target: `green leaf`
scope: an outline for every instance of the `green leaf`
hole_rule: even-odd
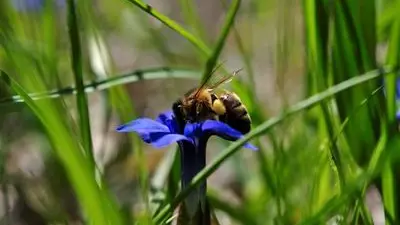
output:
[[[178,33],[184,37],[201,51],[204,55],[209,55],[211,52],[205,44],[199,39],[197,37],[186,30],[180,25],[166,16],[162,14],[155,9],[151,6],[147,4],[137,0],[125,0],[133,4],[150,15],[157,19],[165,25]]]
[[[206,63],[204,71],[202,76],[201,83],[202,83],[208,80],[213,74],[211,73],[214,68],[219,56],[220,55],[227,38],[230,30],[233,26],[235,17],[239,9],[240,4],[242,0],[234,0],[231,5],[229,9],[222,29],[221,34],[220,34],[215,47],[211,55],[208,59]]]
[[[90,162],[95,167],[95,162],[93,154],[93,145],[91,135],[90,124],[90,120],[89,116],[87,99],[86,94],[84,89],[82,60],[82,56],[80,40],[80,35],[77,22],[77,12],[74,0],[68,0],[68,20],[69,36],[71,45],[71,49],[72,67],[74,74],[77,93],[76,97],[79,117],[79,125],[81,132],[81,139],[83,143],[83,147]]]

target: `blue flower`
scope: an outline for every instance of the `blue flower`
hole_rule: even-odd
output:
[[[141,137],[143,141],[151,145],[156,148],[162,148],[177,142],[188,142],[194,145],[198,145],[199,140],[203,140],[206,139],[212,135],[216,135],[228,140],[233,141],[237,140],[243,136],[240,132],[234,129],[222,122],[214,120],[208,120],[198,123],[189,123],[185,125],[183,134],[180,134],[178,124],[174,117],[172,111],[168,111],[159,115],[157,119],[153,120],[148,118],[139,118],[128,123],[120,126],[117,129],[118,132],[136,132]],[[247,142],[244,147],[254,150],[258,148]]]
[[[234,129],[228,125],[222,122],[214,120],[208,120],[197,123],[189,123],[183,124],[176,119],[172,111],[168,111],[160,114],[156,120],[145,118],[140,118],[132,121],[117,128],[117,132],[135,132],[141,137],[143,141],[151,145],[156,148],[162,148],[174,143],[178,143],[181,157],[181,182],[182,188],[186,188],[191,181],[206,165],[206,148],[207,142],[210,136],[215,135],[227,140],[233,141],[237,140],[243,136],[240,132]],[[203,181],[196,190],[187,196],[180,207],[179,216],[178,220],[184,220],[190,224],[191,219],[197,221],[201,218],[202,224],[209,224],[210,215],[206,194],[207,184]],[[258,149],[250,143],[246,143],[244,147],[254,150]]]

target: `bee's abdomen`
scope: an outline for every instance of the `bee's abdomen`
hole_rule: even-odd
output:
[[[226,123],[233,128],[237,130],[243,134],[245,134],[249,132],[251,128],[251,119],[248,113],[246,108],[241,102],[239,98],[234,94],[225,94],[220,96],[220,99],[223,103],[226,109],[226,113],[223,115],[219,116],[219,120]]]

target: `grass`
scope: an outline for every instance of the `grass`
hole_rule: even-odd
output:
[[[170,6],[152,5],[136,0],[121,0],[114,4],[101,0],[96,6],[69,0],[63,6],[53,7],[50,0],[42,9],[17,10],[10,0],[0,2],[0,118],[3,124],[14,123],[15,129],[2,124],[0,152],[1,190],[10,185],[29,194],[29,187],[36,181],[58,184],[62,178],[63,188],[73,193],[71,197],[59,196],[55,200],[65,216],[51,215],[52,209],[38,210],[35,198],[23,199],[38,216],[50,223],[69,224],[78,217],[82,224],[164,224],[174,219],[174,209],[202,181],[209,180],[208,196],[212,209],[220,221],[232,221],[236,224],[325,224],[334,218],[341,218],[341,224],[375,224],[375,211],[367,203],[370,187],[376,187],[382,200],[386,224],[400,224],[398,185],[399,138],[398,133],[396,85],[398,70],[400,27],[400,4],[396,1],[381,0],[351,1],[304,0],[300,3],[289,0],[268,3],[258,0],[243,2],[239,0],[199,3],[189,0],[176,1]],[[243,67],[244,71],[237,75],[228,88],[240,96],[252,118],[252,131],[236,142],[212,142],[207,150],[211,160],[186,189],[179,188],[179,159],[174,146],[162,156],[150,149],[134,134],[115,134],[115,126],[142,116],[159,113],[157,104],[170,107],[175,99],[190,88],[185,82],[196,84],[208,77],[219,62],[225,62],[216,73],[223,73]],[[13,143],[18,143],[20,136],[38,131],[51,146],[51,152],[41,151],[45,158],[54,160],[61,167],[60,176],[38,176],[31,180],[11,172],[7,165],[18,165],[14,155],[27,149],[12,149]],[[104,153],[94,146],[98,131],[93,129],[96,120],[90,117],[95,110],[103,110],[107,116],[104,144],[117,137],[122,139]],[[147,45],[137,46],[130,40],[140,30],[148,33]],[[243,151],[241,147],[248,140],[260,147],[258,152]],[[100,94],[104,108],[95,109],[91,97]],[[102,153],[113,155],[105,164],[101,164]],[[68,208],[72,198],[78,200],[72,211]],[[221,187],[220,182],[210,181],[213,177],[230,184]],[[161,98],[167,99],[165,105],[160,99],[155,105],[149,100]],[[121,167],[116,173],[108,170],[115,164]],[[168,10],[184,10],[182,16]],[[131,23],[130,18],[140,18],[141,22]],[[100,68],[90,63],[95,57]],[[13,219],[8,213],[1,221]],[[223,168],[228,168],[232,176],[225,174]],[[87,44],[95,39],[95,47]],[[98,48],[95,56],[90,48]],[[46,160],[45,169],[52,170]],[[34,166],[39,162],[29,160]],[[161,81],[161,86],[152,86]]]

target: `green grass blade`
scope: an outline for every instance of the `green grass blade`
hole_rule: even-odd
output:
[[[108,213],[103,209],[103,196],[94,178],[94,169],[92,165],[88,164],[86,157],[83,155],[79,145],[76,141],[74,136],[70,132],[69,128],[64,123],[60,123],[60,117],[54,105],[48,101],[42,102],[40,107],[30,98],[22,87],[10,77],[6,73],[2,72],[2,78],[5,77],[9,82],[10,87],[16,92],[23,97],[29,107],[39,119],[44,127],[55,150],[56,155],[58,156],[65,168],[68,176],[77,195],[79,201],[87,217],[88,221],[92,224],[121,224],[117,221],[112,221],[112,219],[107,217]]]
[[[360,9],[359,5],[354,2],[342,1],[334,1],[333,35],[332,40],[333,47],[332,52],[331,66],[333,82],[338,83],[367,71],[371,68],[375,68],[375,52],[376,42],[374,25],[366,26],[361,24],[370,21],[369,16],[374,17],[375,14],[368,15]],[[381,103],[383,96],[378,96],[372,100],[368,107],[361,110],[356,117],[349,121],[344,132],[343,139],[348,145],[351,153],[358,165],[365,166],[370,158],[373,149],[370,146],[374,146],[379,138],[379,120],[380,115],[385,113],[378,107]],[[341,124],[347,116],[353,111],[355,106],[381,84],[379,80],[373,80],[364,85],[340,94],[336,98],[336,103],[339,115]],[[374,12],[374,4],[370,1],[365,1],[366,12]],[[364,126],[358,126],[362,122]]]
[[[349,203],[352,199],[354,195],[361,190],[363,186],[370,182],[373,177],[370,173],[363,173],[359,175],[355,179],[346,186],[341,195],[333,197],[328,201],[324,205],[320,210],[311,216],[304,219],[299,222],[298,225],[313,225],[326,224],[326,221],[334,216],[336,212],[340,210],[340,208],[344,206]]]
[[[89,93],[110,89],[116,86],[123,85],[133,82],[145,80],[162,79],[176,78],[185,79],[199,79],[201,73],[195,70],[186,68],[155,67],[141,70],[137,70],[132,72],[99,80],[89,82],[84,85],[84,92]],[[76,86],[70,86],[64,88],[46,92],[30,93],[29,96],[33,101],[40,100],[51,98],[57,98],[68,95],[76,94],[77,92]],[[18,95],[13,96],[0,99],[0,106],[2,106],[24,102],[24,98]]]
[[[217,41],[215,49],[212,53],[206,45],[199,39],[194,36],[194,35],[187,31],[178,24],[172,20],[158,12],[149,5],[139,1],[135,0],[127,0],[151,15],[163,23],[167,26],[174,30],[184,37],[192,43],[207,56],[210,56],[206,63],[205,69],[202,77],[202,81],[207,80],[211,73],[220,54],[224,45],[225,41],[234,22],[234,19],[239,8],[241,0],[235,0],[232,4],[228,12],[226,20],[222,29],[222,32]]]
[[[399,66],[400,54],[400,42],[399,44],[400,36],[400,17],[397,13],[397,17],[394,20],[391,27],[391,33],[389,39],[389,43],[386,61],[387,64],[395,67]],[[386,78],[385,82],[386,88],[386,93],[388,112],[389,119],[389,123],[393,123],[395,120],[396,110],[397,112],[396,105],[396,76],[391,76]],[[399,13],[400,4],[398,2],[397,7]]]
[[[396,199],[397,198],[396,189],[395,175],[390,163],[386,162],[384,168],[382,172],[382,196],[383,204],[385,211],[385,218],[387,221],[386,225],[387,224],[393,224],[389,221],[397,221],[396,210],[397,206]]]
[[[175,31],[184,37],[195,46],[203,53],[207,55],[211,54],[211,52],[207,46],[199,39],[197,37],[186,30],[180,25],[166,16],[162,14],[147,4],[137,0],[125,0],[133,4],[152,16],[157,19],[168,27]]]
[[[201,79],[201,83],[202,83],[208,80],[213,74],[211,73],[214,68],[219,56],[220,55],[227,38],[230,30],[233,26],[235,17],[238,11],[240,6],[241,0],[234,0],[231,5],[228,11],[224,25],[223,25],[221,34],[220,34],[215,47],[211,55],[208,59],[206,63],[204,71]]]
[[[382,194],[384,206],[386,213],[387,224],[390,224],[390,219],[397,223],[399,222],[399,217],[398,213],[399,207],[399,197],[397,193],[399,182],[397,181],[396,172],[398,168],[391,166],[391,161],[385,162],[384,170],[382,173]],[[396,95],[397,76],[390,76],[385,79],[387,111],[389,130],[389,138],[397,134],[397,121],[396,117],[397,107]],[[400,38],[400,15],[397,13],[392,22],[391,26],[386,63],[395,67],[399,66],[400,52],[400,46],[399,42]],[[399,13],[400,5],[398,2],[394,8],[396,8]]]
[[[323,75],[327,68],[328,52],[327,54],[328,34],[328,13],[325,8],[325,6],[321,0],[316,1],[310,0],[306,0],[303,7],[304,9],[305,21],[307,25],[306,28],[307,56],[307,64],[308,68],[312,71],[309,78],[307,79],[308,85],[306,89],[312,91],[308,95],[318,92],[318,87],[322,84],[326,84],[323,76],[326,76],[326,73]]]
[[[378,31],[377,32],[378,40],[384,41],[385,40],[390,36],[390,32],[393,22],[396,18],[398,11],[397,7],[398,3],[397,1],[393,1],[386,5],[380,14],[378,14],[377,23],[377,27]]]
[[[304,14],[306,18],[306,22],[307,52],[307,63],[308,75],[307,79],[308,85],[307,90],[309,95],[316,93],[323,90],[328,86],[329,82],[328,60],[329,60],[328,50],[329,22],[329,13],[325,4],[322,0],[316,1],[304,1]],[[335,172],[337,172],[341,188],[343,187],[346,181],[346,172],[343,165],[343,161],[337,143],[333,141],[336,125],[329,102],[323,102],[320,107],[316,107],[313,116],[317,116],[318,129],[320,138],[328,137],[333,144],[329,148],[331,157],[336,168]],[[318,204],[313,205],[313,209],[317,209],[321,206]],[[327,184],[320,184],[315,187],[322,187]],[[326,182],[326,179],[321,179],[320,182]],[[316,202],[321,202],[316,196]],[[316,195],[320,194],[317,190]]]
[[[233,143],[218,156],[192,180],[191,184],[178,195],[174,201],[163,208],[155,218],[156,223],[162,222],[167,214],[183,199],[201,182],[209,176],[228,158],[236,152],[248,141],[267,132],[272,128],[286,119],[290,116],[308,109],[317,104],[339,93],[367,82],[380,77],[385,74],[392,72],[391,68],[380,70],[374,70],[362,75],[349,79],[329,88],[324,91],[312,96],[309,98],[291,106],[282,114],[276,117],[270,119],[264,122],[255,128],[241,139]]]
[[[309,217],[302,220],[299,224],[303,225],[320,224],[328,218],[333,216],[333,213],[339,211],[341,206],[348,203],[348,201],[352,199],[354,195],[358,195],[360,193],[365,193],[366,189],[374,178],[380,174],[384,168],[386,161],[392,157],[397,152],[395,149],[391,149],[385,152],[387,140],[387,135],[383,134],[378,142],[378,144],[374,150],[370,162],[369,162],[366,170],[355,178],[347,185],[341,195],[334,197],[330,200],[317,212],[313,215]],[[399,139],[394,140],[394,146],[398,146]],[[384,123],[380,126],[384,127],[386,125]]]
[[[357,45],[358,56],[360,65],[365,70],[369,70],[375,68],[375,61],[376,37],[376,17],[375,0],[366,0],[359,3],[362,1],[342,2],[342,7],[341,9],[345,16],[347,25],[349,29],[353,36],[354,40],[353,44]]]
[[[183,14],[186,21],[191,27],[194,31],[194,34],[199,37],[200,40],[207,40],[206,32],[205,32],[204,28],[201,23],[201,18],[198,13],[196,9],[197,6],[195,1],[193,0],[180,0],[180,4],[182,11]]]
[[[77,21],[77,11],[74,0],[68,0],[68,20],[69,36],[71,45],[71,49],[72,67],[74,74],[77,93],[76,97],[79,116],[79,125],[81,132],[81,136],[84,149],[91,164],[94,166],[95,164],[93,153],[93,145],[91,135],[90,125],[90,121],[88,109],[88,105],[86,95],[84,88],[83,77],[82,56],[80,40],[80,36]]]
[[[336,1],[332,2],[333,10],[332,9],[333,18],[332,23],[333,27],[331,69],[333,82],[338,83],[377,67],[376,66],[376,49],[377,45],[376,30],[376,1],[372,0],[362,1]],[[357,110],[357,117],[353,117],[349,120],[345,119],[355,111],[358,104],[371,92],[381,85],[381,80],[372,80],[365,85],[361,86],[340,94],[336,98],[336,103],[339,114],[337,118],[341,124],[347,123],[339,143],[342,146],[348,146],[349,151],[342,151],[342,156],[347,155],[350,162],[356,162],[347,177],[354,176],[354,171],[357,171],[358,166],[365,168],[373,153],[373,148],[377,143],[383,131],[379,125],[384,114],[384,110],[379,107],[384,100],[383,95],[379,95],[369,100],[368,106]],[[362,203],[361,195],[356,195],[354,201],[342,212],[358,219],[366,219],[360,223],[367,223],[370,221]],[[350,213],[348,212],[355,210],[355,212]],[[363,126],[358,125],[362,122]]]
[[[185,38],[191,43],[203,54],[205,58],[210,58],[212,54],[212,50],[201,40],[191,33],[185,29],[180,25],[174,21],[156,10],[149,5],[140,1],[136,0],[125,0],[133,4],[142,10],[155,18]],[[238,10],[231,7],[233,14],[237,14],[232,10]],[[229,24],[225,24],[225,27],[229,25],[230,26]],[[228,19],[230,17],[229,13],[228,15]],[[233,7],[236,4],[232,4]],[[207,71],[204,71],[204,75],[205,73]],[[232,15],[230,16],[234,16],[236,15]],[[228,30],[224,31],[228,32]],[[220,68],[224,68],[223,66]],[[226,71],[224,70],[224,72],[228,72]],[[225,29],[224,27],[223,30]]]

